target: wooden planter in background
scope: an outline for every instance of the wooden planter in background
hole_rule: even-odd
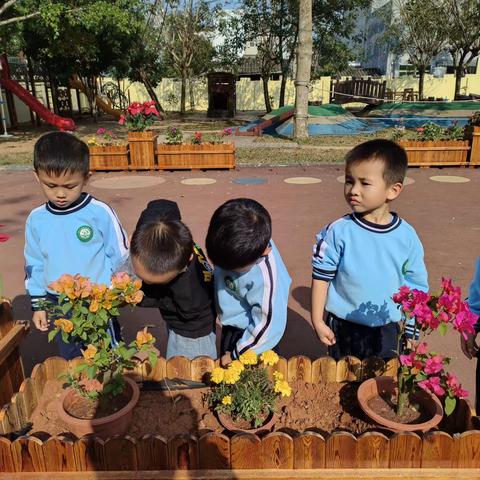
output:
[[[93,146],[89,147],[90,155],[90,170],[94,171],[101,170],[127,170],[129,165],[129,157],[128,159],[129,147],[128,143],[123,145],[107,146]]]
[[[480,165],[480,126],[468,126],[468,124],[465,128],[465,138],[471,142],[471,150],[470,154],[469,165],[476,166]]]
[[[128,132],[128,136],[130,151],[130,170],[145,169],[149,169],[153,170],[155,167],[155,147],[157,135],[154,131],[146,131],[142,132]]]
[[[185,144],[177,145],[161,144],[157,145],[156,153],[157,159],[157,168],[162,170],[169,169],[233,169],[235,166],[235,147],[234,143],[213,144],[207,143],[197,144]]]
[[[470,142],[467,140],[453,141],[401,141],[397,143],[407,151],[408,166],[464,166],[468,164],[468,154],[470,150]]]

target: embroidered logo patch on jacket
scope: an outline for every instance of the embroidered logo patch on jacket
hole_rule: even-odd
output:
[[[93,237],[93,230],[90,226],[86,225],[82,225],[77,229],[76,234],[77,238],[82,242],[86,242],[90,241]]]

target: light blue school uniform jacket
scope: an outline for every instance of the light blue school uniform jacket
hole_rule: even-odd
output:
[[[326,226],[316,237],[312,259],[313,279],[330,282],[328,290],[325,309],[339,318],[371,327],[376,327],[401,320],[401,313],[391,296],[403,285],[423,291],[428,291],[428,277],[424,261],[424,253],[422,245],[413,227],[393,212],[391,222],[387,225],[377,225],[352,212]],[[413,332],[412,321],[406,328],[407,335],[412,336]]]
[[[222,325],[236,327],[245,331],[231,354],[234,359],[251,348],[258,354],[275,347],[281,339],[285,331],[287,319],[287,308],[291,279],[275,244],[272,240],[269,245],[273,248],[268,255],[260,258],[258,262],[247,272],[239,273],[224,270],[218,267],[214,268],[214,281],[217,312]]]
[[[78,200],[66,208],[59,208],[49,202],[33,210],[27,219],[25,233],[25,287],[32,300],[32,309],[39,310],[39,300],[43,300],[49,291],[48,285],[64,274],[79,274],[90,278],[92,282],[110,285],[110,278],[116,267],[126,260],[128,252],[128,242],[127,237],[114,211],[110,206],[83,192]]]
[[[471,311],[476,314],[480,316],[480,256],[477,260],[474,278],[471,284],[469,294],[468,303]],[[475,328],[478,333],[480,330],[480,319],[476,324]]]

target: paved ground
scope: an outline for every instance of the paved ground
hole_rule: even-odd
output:
[[[274,225],[274,237],[293,279],[287,331],[279,349],[284,356],[304,354],[314,358],[326,353],[315,336],[308,319],[311,246],[316,232],[325,224],[347,212],[339,179],[342,173],[342,166],[319,167],[247,168],[231,172],[168,172],[139,174],[131,173],[98,173],[94,175],[89,189],[95,196],[113,205],[130,235],[139,214],[149,199],[165,197],[178,201],[186,222],[191,228],[197,241],[203,245],[209,219],[215,208],[227,199],[243,196],[253,197],[265,205],[272,214]],[[472,276],[475,258],[479,255],[480,213],[480,177],[478,171],[462,169],[417,169],[409,171],[408,176],[412,181],[393,208],[415,226],[424,243],[431,284],[438,285],[441,275],[450,276],[466,290]],[[15,318],[29,318],[31,314],[23,285],[23,262],[24,222],[31,209],[44,201],[31,172],[1,171],[0,176],[0,223],[7,225],[0,230],[13,236],[9,241],[0,245],[0,272],[4,280],[5,294],[13,299]],[[456,335],[433,339],[437,349],[454,357],[453,367],[470,391],[473,387],[474,363],[463,359]],[[154,333],[159,339],[159,347],[163,349],[165,333],[157,312],[139,308],[133,312],[126,312],[122,319],[127,338],[144,324],[155,325]],[[55,351],[54,347],[47,344],[46,336],[33,331],[22,347],[27,374],[34,364]],[[284,182],[288,177],[313,177],[321,179],[320,183],[301,184]],[[431,176],[459,176],[466,183],[447,183],[432,181]],[[204,185],[184,185],[182,180],[195,178],[210,179],[214,181]],[[263,179],[265,183],[249,184],[233,183],[233,179]]]

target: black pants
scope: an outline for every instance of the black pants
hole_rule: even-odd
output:
[[[228,352],[232,352],[235,348],[238,342],[241,338],[243,336],[244,330],[231,326],[222,326],[221,334],[220,351],[220,355],[221,357]]]
[[[476,414],[480,416],[480,350],[477,354],[476,378],[476,401],[475,406]]]
[[[327,317],[327,325],[331,328],[335,335],[336,341],[335,345],[329,347],[329,355],[337,360],[345,356],[354,356],[360,359],[364,359],[373,356],[379,357],[385,359],[390,359],[396,356],[398,341],[400,330],[399,326],[396,322],[377,327],[371,327],[354,323],[349,321],[340,319],[334,315],[329,313]]]

